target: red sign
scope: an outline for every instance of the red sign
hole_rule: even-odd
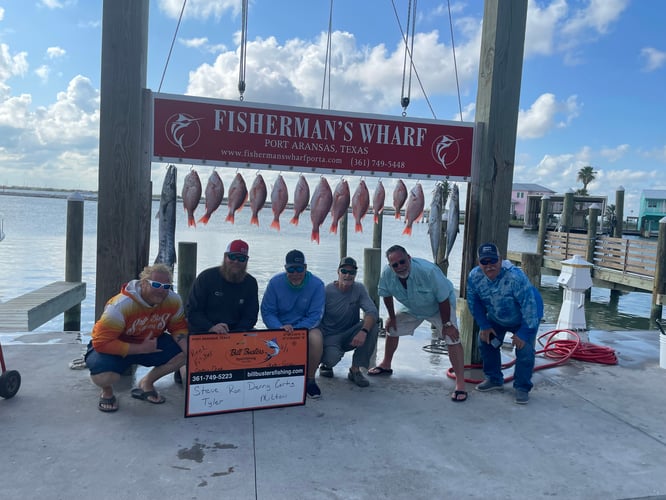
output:
[[[323,171],[361,175],[379,175],[420,178],[443,178],[467,180],[471,174],[474,126],[470,123],[407,118],[311,109],[161,94],[154,94],[154,108],[153,161],[191,163],[245,167],[255,164],[271,169],[313,172]]]

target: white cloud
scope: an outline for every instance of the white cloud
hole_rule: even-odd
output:
[[[554,49],[554,40],[557,28],[565,17],[568,9],[566,0],[557,0],[553,2],[545,8],[541,8],[534,0],[529,0],[528,5],[526,33],[525,36],[525,58],[534,55],[547,55],[553,53]]]
[[[34,72],[40,79],[43,83],[47,83],[50,72],[50,68],[46,65],[43,65],[34,70]]]
[[[611,162],[615,162],[619,160],[625,156],[629,151],[631,147],[627,144],[623,144],[617,146],[613,148],[605,148],[600,151],[600,155],[606,159]]]
[[[658,69],[662,67],[666,62],[666,52],[660,51],[652,47],[646,47],[641,50],[640,55],[644,62],[643,71],[650,72]]]
[[[57,47],[51,47],[47,48],[46,55],[48,59],[56,59],[62,57],[66,54],[66,51],[60,47],[55,46]]]
[[[577,11],[565,24],[562,30],[562,34],[566,37],[571,37],[575,40],[579,37],[593,35],[589,32],[592,31],[597,34],[604,34],[608,31],[611,24],[617,21],[623,11],[628,7],[629,0],[590,0],[587,6]]]
[[[191,18],[205,20],[211,18],[218,20],[227,12],[232,12],[233,15],[239,15],[240,11],[241,2],[237,0],[189,0],[186,5],[183,15],[184,18]],[[159,0],[158,3],[160,9],[168,16],[175,19],[179,18],[183,5],[183,0]]]
[[[1,83],[14,76],[23,76],[28,71],[29,65],[27,61],[28,52],[22,52],[12,55],[9,50],[9,46],[5,44],[0,44],[0,83]]]
[[[0,6],[0,21],[2,21],[3,20],[5,11],[3,7]]]
[[[564,102],[558,102],[552,93],[541,94],[528,110],[519,110],[517,132],[517,136],[522,139],[530,139],[542,137],[555,127],[565,127],[578,115],[580,107],[577,101],[577,96],[571,96]],[[558,122],[556,121],[560,115],[564,117]]]

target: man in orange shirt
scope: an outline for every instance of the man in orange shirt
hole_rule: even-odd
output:
[[[162,404],[166,399],[155,390],[154,383],[160,378],[183,367],[186,362],[188,328],[181,298],[173,291],[171,270],[165,263],[145,267],[138,280],[133,280],[123,286],[121,292],[108,301],[101,317],[94,325],[85,358],[86,364],[90,370],[92,380],[101,390],[98,408],[104,412],[115,412],[118,408],[118,402],[113,391],[113,386],[127,369],[136,364],[153,367],[138,383],[138,387],[131,391],[132,397],[155,404]]]

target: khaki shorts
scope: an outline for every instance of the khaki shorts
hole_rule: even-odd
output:
[[[433,327],[434,325],[441,338],[443,324],[440,315],[437,314],[425,319],[420,319],[407,312],[403,311],[396,314],[396,329],[386,332],[388,336],[397,337],[409,335],[413,335],[417,327],[421,325],[424,321],[428,321]],[[447,345],[461,344],[460,336],[457,341],[454,341],[447,335],[443,337]],[[452,314],[451,321],[457,327],[456,319]]]

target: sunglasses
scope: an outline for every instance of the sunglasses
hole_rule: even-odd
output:
[[[497,258],[487,258],[479,261],[480,264],[485,266],[486,265],[495,264],[499,261],[498,260]]]
[[[162,288],[166,290],[172,289],[173,285],[168,283],[162,283],[158,281],[148,280],[147,280],[150,284],[152,288],[158,289]]]
[[[250,257],[240,254],[236,254],[228,253],[227,256],[229,260],[233,261],[237,261],[241,263],[245,263],[249,258]]]
[[[304,272],[305,268],[304,266],[289,266],[285,268],[287,273],[300,273]]]
[[[396,268],[399,266],[404,265],[406,264],[407,260],[408,259],[400,259],[400,260],[391,264],[391,267],[395,269]]]
[[[356,275],[357,271],[355,270],[338,269],[340,270],[338,271],[344,275],[352,275],[352,276]]]

